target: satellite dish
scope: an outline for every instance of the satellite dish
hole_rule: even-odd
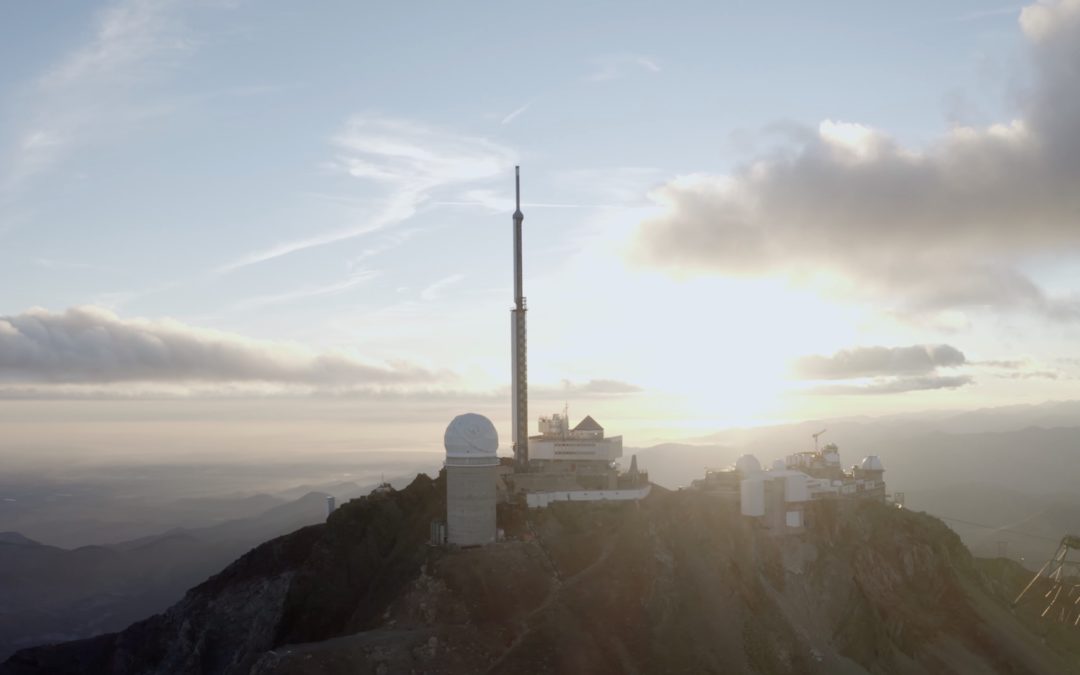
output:
[[[494,457],[497,453],[499,442],[497,432],[493,424],[487,417],[473,413],[467,413],[455,417],[447,427],[444,437],[444,445],[448,457]]]

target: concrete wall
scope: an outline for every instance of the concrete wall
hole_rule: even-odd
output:
[[[765,515],[764,522],[765,526],[776,531],[781,531],[786,525],[785,480],[781,479],[765,480]]]
[[[804,502],[810,500],[810,494],[808,484],[808,478],[805,474],[799,473],[791,473],[784,476],[785,486],[785,501],[790,502]]]
[[[462,546],[484,544],[496,541],[496,465],[482,466],[455,466],[448,464],[446,468],[447,476],[447,539],[448,543]]]
[[[547,462],[548,466],[541,466],[541,470],[535,473],[521,474],[512,475],[512,481],[516,490],[527,492],[555,492],[606,489],[617,489],[617,476],[614,470],[604,465],[596,470],[578,464],[580,471],[572,472],[553,471],[552,463]]]
[[[527,505],[531,508],[544,508],[553,502],[566,501],[588,502],[609,501],[622,501],[641,500],[651,492],[651,486],[646,484],[643,488],[623,490],[575,491],[546,492],[530,493],[526,495]]]
[[[617,436],[604,439],[591,440],[587,439],[542,439],[534,438],[529,440],[530,459],[545,460],[580,461],[615,461],[623,456],[622,436]]]
[[[752,517],[761,517],[765,515],[765,481],[760,478],[742,479],[740,486],[740,491],[741,511],[742,515]]]

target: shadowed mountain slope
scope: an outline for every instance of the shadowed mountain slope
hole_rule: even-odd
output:
[[[819,503],[804,534],[779,539],[751,525],[731,506],[702,493],[655,491],[645,503],[613,505],[558,504],[542,512],[502,512],[502,523],[516,540],[466,551],[426,547],[429,520],[442,516],[444,481],[418,476],[405,490],[349,501],[327,522],[266,543],[198,587],[168,611],[115,634],[89,640],[21,651],[0,667],[2,675],[37,673],[388,673],[418,671],[434,673],[700,673],[1065,673],[1080,668],[1080,632],[1048,631],[1029,612],[1011,613],[1007,600],[1026,579],[1006,561],[993,570],[971,556],[954,533],[934,518],[869,502]]]

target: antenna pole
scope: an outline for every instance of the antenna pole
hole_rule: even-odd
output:
[[[529,466],[527,392],[526,310],[525,298],[523,294],[522,249],[522,226],[524,217],[521,210],[520,191],[520,166],[515,166],[515,187],[516,207],[513,216],[514,254],[514,281],[515,307],[512,313],[512,384],[513,396],[512,407],[513,447],[516,470],[527,471]]]
[[[525,307],[525,299],[523,295],[522,266],[522,234],[523,214],[520,207],[520,167],[515,167],[515,180],[516,208],[513,215],[514,229],[514,260],[515,282],[515,309],[524,311]]]

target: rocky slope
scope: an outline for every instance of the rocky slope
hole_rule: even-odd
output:
[[[501,523],[515,540],[476,549],[452,551],[426,547],[429,521],[442,515],[444,482],[419,476],[405,491],[353,500],[337,511],[326,525],[309,527],[263,545],[189,593],[172,609],[111,636],[21,651],[0,667],[2,675],[33,673],[402,673],[654,673],[1063,673],[1080,671],[1080,632],[1039,623],[1031,611],[1010,612],[1007,600],[1024,580],[1023,572],[1001,560],[995,566],[973,559],[954,534],[936,519],[871,503],[827,503],[813,513],[806,534],[779,539],[751,527],[732,507],[704,494],[658,490],[642,504],[606,505],[559,504],[541,513],[500,512]]]
[[[208,527],[187,530],[176,529],[157,536],[105,546],[86,546],[71,550],[44,545],[15,533],[0,533],[0,661],[22,647],[81,638],[121,629],[137,620],[162,611],[184,596],[185,591],[259,543],[325,519],[326,494],[313,492],[293,501],[274,505],[266,511],[247,518],[231,520]]]

